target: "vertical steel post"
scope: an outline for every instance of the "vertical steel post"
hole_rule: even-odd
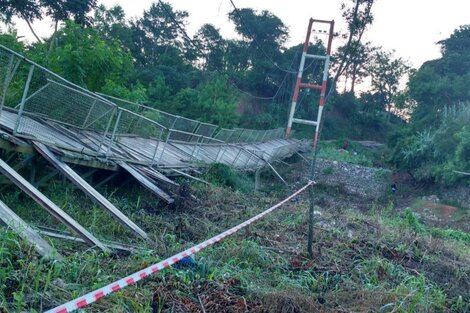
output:
[[[86,123],[87,123],[92,111],[94,108],[96,104],[97,100],[95,99],[92,104],[88,113],[87,114],[87,115],[82,125],[82,128],[85,129]]]
[[[108,158],[110,150],[115,138],[118,126],[120,122],[122,111],[123,110],[119,110],[117,117],[116,122],[114,126],[113,131],[111,137],[110,144],[109,142],[108,148],[106,152],[106,158]],[[100,145],[100,150],[101,148],[103,142],[101,142]],[[105,134],[103,137],[103,141],[106,136]],[[109,125],[111,123],[108,123],[108,127]]]
[[[166,147],[170,138],[171,133],[171,129],[168,129],[168,133],[165,141],[165,145],[163,147],[161,154],[157,163],[157,165],[158,167],[161,163],[161,161],[163,157]]]
[[[195,157],[195,155],[198,150],[198,149],[202,136],[196,135],[198,136],[198,140],[196,142],[195,147],[194,147],[192,152],[191,155],[190,162],[192,162]]]
[[[235,167],[235,164],[239,157],[242,151],[241,147],[240,149],[239,147],[239,151],[238,153],[234,159],[232,163],[232,166]]]
[[[232,129],[230,134],[225,141],[227,143],[231,142],[229,141],[235,132],[235,131],[236,130]]]
[[[14,135],[17,135],[17,133],[20,122],[24,109],[25,102],[29,89],[35,65],[31,65],[29,71],[26,83],[24,88],[21,102],[17,117],[17,118],[13,132]]]
[[[106,127],[102,137],[102,139],[100,142],[99,149],[100,151],[108,134],[109,130],[110,127],[115,114],[118,109],[116,106],[113,110],[113,112],[111,115],[109,119]],[[111,138],[111,142],[112,142],[113,138]],[[109,147],[108,146],[108,150],[107,152],[109,151]],[[113,135],[111,136],[114,136],[114,132]],[[107,153],[105,154],[107,155]]]
[[[201,122],[198,122],[195,128],[191,133],[191,135],[189,139],[189,142],[192,142],[193,135],[197,135],[196,132],[198,131],[201,124]]]
[[[334,21],[329,22],[323,21],[318,21],[324,23],[330,23],[329,35],[327,47],[327,56],[325,60],[325,64],[321,89],[319,109],[317,119],[317,123],[314,137],[313,142],[313,147],[314,155],[311,162],[310,171],[310,175],[309,180],[312,182],[314,181],[315,177],[316,161],[318,149],[317,148],[320,133],[320,129],[322,118],[322,113],[326,100],[326,89],[328,74],[328,70],[331,52],[332,41],[334,32]],[[309,225],[308,227],[307,250],[310,258],[313,258],[313,248],[314,226],[314,211],[315,207],[314,200],[314,185],[313,183],[309,186],[309,206],[308,221]]]
[[[160,145],[163,132],[162,128],[161,130],[160,128],[160,132],[156,146],[152,159],[151,164],[152,167],[155,163],[156,153],[157,155],[159,145]],[[157,165],[158,167],[158,164]]]
[[[256,130],[251,130],[247,129],[246,131],[250,133],[249,134],[245,141],[243,142],[249,143],[250,141],[251,136],[252,136],[255,131]],[[242,139],[240,135],[240,139],[239,141],[240,143]]]
[[[260,142],[264,142],[264,140],[269,131],[270,130],[265,130],[263,135],[260,140]]]

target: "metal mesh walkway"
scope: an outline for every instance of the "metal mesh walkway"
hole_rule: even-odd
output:
[[[15,136],[41,142],[54,148],[78,152],[83,155],[114,161],[123,161],[164,168],[173,168],[196,167],[217,162],[226,164],[238,169],[254,169],[263,166],[268,162],[291,155],[300,149],[301,143],[295,140],[284,140],[284,129],[257,130],[251,129],[225,129],[214,125],[172,114],[147,106],[105,95],[93,93],[68,81],[18,54],[0,45],[0,81],[2,85],[0,92],[0,126]]]

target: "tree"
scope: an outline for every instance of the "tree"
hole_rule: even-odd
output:
[[[83,26],[87,25],[91,25],[91,21],[87,14],[96,7],[97,0],[53,0],[39,0],[41,7],[45,10],[45,15],[51,17],[51,18],[55,24],[55,31],[57,31],[58,23],[71,19],[73,19],[75,23]]]
[[[246,40],[251,41],[251,43],[259,49],[267,50],[263,52],[268,53],[268,57],[275,57],[288,38],[288,29],[280,19],[269,11],[264,10],[259,14],[254,10],[250,8],[244,8],[239,10],[235,10],[229,13],[229,18],[235,25],[236,31]]]
[[[199,116],[206,122],[212,123],[227,128],[234,127],[238,121],[238,113],[236,112],[237,104],[236,93],[232,86],[228,83],[227,79],[219,75],[215,75],[198,87],[199,94],[197,104],[199,108]]]
[[[339,78],[347,71],[351,64],[355,60],[355,56],[361,53],[361,47],[365,47],[361,43],[362,37],[368,26],[372,24],[373,20],[372,9],[375,0],[351,0],[353,5],[350,7],[343,3],[341,7],[343,11],[343,17],[346,21],[348,28],[347,42],[338,52],[335,57],[336,66],[336,73],[333,80],[334,84],[336,84]]]
[[[131,28],[133,32],[133,47],[131,50],[134,56],[139,63],[144,66],[158,62],[158,58],[166,53],[169,48],[175,48],[181,51],[182,47],[182,31],[179,27],[184,27],[186,18],[189,16],[186,11],[173,10],[172,6],[168,3],[159,2],[153,3],[149,9],[144,11],[143,17],[135,21],[131,21]]]
[[[8,24],[11,23],[13,17],[16,16],[25,21],[38,42],[42,42],[32,27],[32,22],[35,20],[41,20],[43,17],[41,10],[41,5],[40,1],[36,0],[26,0],[16,1],[4,0],[0,0],[0,17],[2,21]]]
[[[392,112],[395,97],[398,95],[402,78],[409,72],[410,68],[402,58],[394,58],[393,53],[381,50],[377,50],[373,55],[370,65],[368,67],[368,71],[371,77],[371,84],[372,90],[378,93],[382,98],[384,102],[384,105],[389,113],[388,117]]]
[[[41,4],[45,11],[46,16],[49,16],[54,22],[54,31],[52,35],[49,40],[50,42],[48,57],[52,51],[58,28],[59,22],[63,22],[72,18],[78,24],[83,26],[90,25],[90,20],[86,14],[96,7],[96,0],[81,0],[77,1],[65,0],[40,0]]]
[[[451,106],[463,102],[470,101],[470,90],[467,85],[470,80],[470,24],[456,29],[452,35],[447,39],[440,41],[442,57],[438,59],[426,62],[410,78],[408,85],[410,97],[416,101],[416,108],[413,112],[412,118],[413,124],[417,128],[431,124],[437,126],[439,122],[439,116],[444,106]]]
[[[240,60],[240,57],[235,58],[236,64],[246,68],[240,80],[237,82],[243,89],[248,90],[261,96],[271,96],[276,89],[276,87],[272,82],[277,80],[277,76],[284,74],[277,63],[282,56],[283,46],[288,37],[288,29],[280,19],[269,11],[263,11],[259,13],[249,8],[243,8],[229,13],[229,18],[235,25],[236,32],[242,36],[242,41],[233,41],[229,43],[228,50],[233,49],[239,53],[239,56],[244,56],[246,60]],[[228,57],[227,62],[232,62]]]
[[[119,40],[122,44],[122,47],[126,50],[130,52],[133,44],[133,31],[132,31],[128,21],[126,20],[125,13],[122,7],[118,5],[116,5],[108,9],[104,5],[100,5],[95,9],[94,13],[93,22],[93,26],[99,33],[102,37],[109,41]]]
[[[50,55],[50,68],[61,75],[80,85],[84,86],[93,91],[100,91],[107,81],[111,80],[121,85],[127,83],[130,74],[133,70],[132,58],[122,49],[121,44],[117,41],[110,42],[103,40],[99,34],[93,28],[83,28],[71,21],[67,21],[64,28],[59,29],[57,36],[58,46]]]
[[[411,75],[408,85],[408,91],[405,95],[408,101],[412,101],[414,108],[409,126],[393,137],[390,145],[394,150],[394,163],[401,168],[409,171],[418,181],[448,185],[465,183],[465,177],[457,175],[453,171],[470,171],[470,130],[468,126],[470,122],[470,92],[467,85],[470,80],[470,26],[461,26],[448,38],[439,42],[441,46],[442,58],[426,62],[415,72]]]
[[[15,1],[7,0],[0,0],[0,6],[1,18],[5,23],[10,23],[13,16],[16,16],[26,21],[28,26],[38,42],[41,43],[42,41],[37,35],[31,25],[33,21],[37,19],[41,20],[44,15],[51,17],[55,25],[51,41],[55,38],[55,34],[58,28],[58,23],[73,18],[75,22],[82,25],[89,24],[89,20],[86,14],[96,7],[96,0],[19,0]]]
[[[347,59],[345,67],[344,66],[343,76],[345,76],[345,84],[344,88],[346,92],[349,84],[349,91],[354,93],[355,89],[357,83],[361,83],[368,75],[367,67],[371,59],[373,52],[377,49],[374,47],[372,47],[370,42],[367,42],[364,44],[358,41],[355,41],[351,43],[349,50],[356,52],[352,54],[346,53],[347,46],[343,46],[339,47],[337,55],[338,57],[340,55]]]
[[[224,63],[225,41],[220,34],[218,29],[211,24],[204,24],[196,33],[193,40],[198,46],[198,50],[200,50],[195,52],[203,55],[197,55],[203,59],[203,66],[204,70],[213,71],[220,70],[224,70]]]

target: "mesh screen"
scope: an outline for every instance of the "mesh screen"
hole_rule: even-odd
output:
[[[48,82],[29,96],[24,103],[24,113],[43,118],[59,122],[77,128],[103,133],[106,131],[115,112],[115,107],[97,98],[82,92],[65,86],[56,82],[49,80]],[[17,132],[24,133],[30,134],[36,130],[30,124],[29,126],[26,119],[21,119],[20,126]]]

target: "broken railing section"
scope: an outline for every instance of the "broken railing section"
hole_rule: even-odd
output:
[[[168,204],[174,203],[174,199],[160,188],[154,184],[151,180],[138,169],[131,165],[127,164],[127,163],[122,161],[118,161],[117,163],[137,180],[146,188],[155,194],[162,199]]]
[[[230,129],[220,128],[216,125],[195,120],[176,115],[166,112],[144,105],[115,97],[100,93],[96,93],[100,96],[109,100],[114,103],[119,107],[133,112],[146,117],[162,125],[168,130],[178,131],[216,139],[226,143],[238,143],[243,142],[247,143],[262,142],[277,139],[282,139],[284,136],[284,128],[264,130],[244,129],[239,128],[235,129]]]
[[[90,245],[95,246],[105,251],[110,251],[102,243],[65,212],[61,209],[48,198],[26,180],[18,173],[0,158],[0,172],[9,179],[43,208],[77,234]]]
[[[2,222],[13,231],[16,233],[24,240],[34,247],[37,252],[44,258],[49,259],[61,260],[64,258],[46,241],[30,226],[15,213],[4,203],[0,200],[0,222]]]
[[[58,170],[95,202],[108,211],[122,224],[130,229],[135,233],[145,239],[148,238],[147,234],[139,227],[120,211],[109,201],[89,184],[78,174],[66,164],[57,158],[44,144],[36,142],[32,142],[37,151]]]

